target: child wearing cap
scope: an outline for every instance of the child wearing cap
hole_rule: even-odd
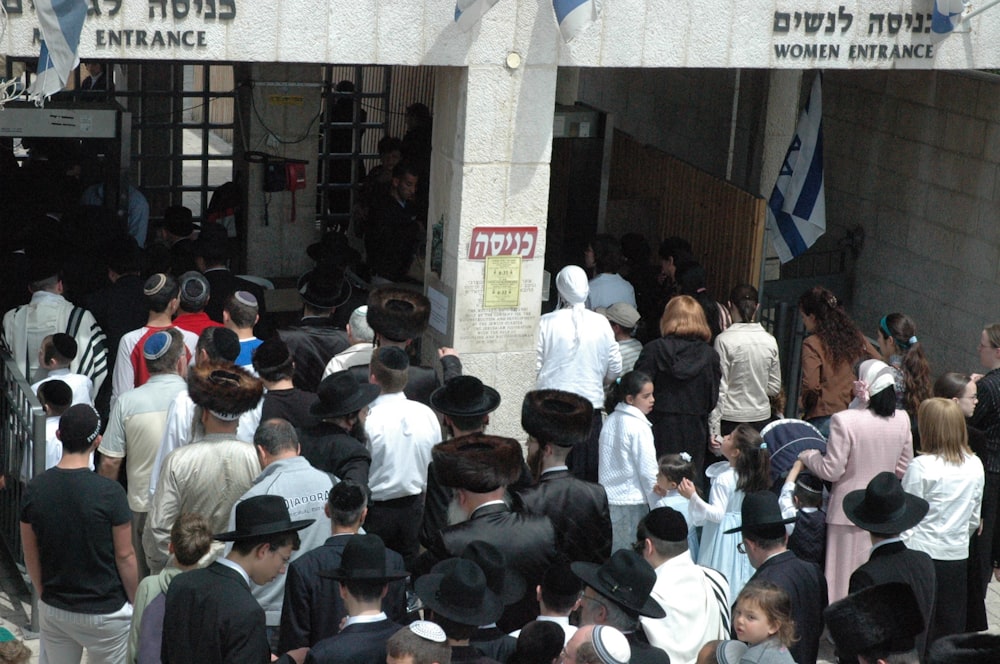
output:
[[[43,379],[31,385],[31,390],[37,394],[39,387],[46,381],[58,379],[66,383],[72,390],[72,404],[80,403],[93,405],[93,399],[96,394],[92,380],[87,376],[82,374],[71,372],[70,367],[78,352],[78,345],[73,337],[63,332],[45,336],[39,349],[38,356],[39,368],[47,371],[48,375]]]

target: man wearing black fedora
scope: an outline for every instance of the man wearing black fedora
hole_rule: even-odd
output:
[[[851,593],[845,598],[830,605],[824,612],[825,621],[841,661],[859,661],[865,664],[917,664],[923,660],[919,653],[917,637],[924,634],[924,617],[911,587],[907,583],[895,582],[871,586],[863,590]]]
[[[320,572],[320,576],[338,581],[340,595],[347,609],[348,616],[340,632],[317,643],[310,651],[305,661],[317,664],[384,664],[386,657],[386,642],[401,627],[388,618],[381,606],[390,582],[408,576],[405,571],[391,569],[387,565],[385,545],[377,535],[354,535],[345,544],[339,568]]]
[[[451,664],[496,664],[496,660],[487,657],[471,644],[471,639],[480,625],[495,623],[504,611],[502,599],[489,588],[484,572],[476,563],[464,558],[440,562],[427,574],[416,580],[414,590],[423,603],[428,619],[440,625],[445,633],[452,650]]]
[[[656,574],[646,561],[638,554],[628,549],[621,549],[614,552],[608,561],[601,565],[584,562],[574,562],[571,566],[572,570],[585,584],[580,616],[580,626],[593,625],[608,625],[616,628],[625,635],[631,648],[630,664],[669,664],[670,659],[666,652],[649,644],[639,626],[639,616],[659,619],[665,616],[664,610],[651,595],[656,579]]]
[[[236,508],[236,529],[215,535],[215,539],[234,543],[230,554],[207,567],[177,576],[171,584],[166,596],[161,657],[164,664],[220,664],[224,662],[267,662],[272,657],[266,634],[264,612],[251,593],[251,582],[260,585],[269,583],[285,570],[292,552],[299,544],[298,531],[310,525],[314,520],[292,521],[283,497],[263,494],[244,501]],[[304,662],[306,649],[285,653],[278,661],[287,664]]]
[[[367,322],[375,333],[375,345],[379,347],[394,346],[404,349],[410,354],[414,353],[413,344],[421,338],[429,323],[430,311],[430,301],[422,293],[398,287],[382,287],[371,292],[368,299]],[[411,361],[407,383],[403,390],[407,398],[428,405],[431,393],[441,385],[435,369]],[[438,352],[445,382],[463,373],[459,356],[451,349],[441,348]],[[370,371],[368,365],[358,365],[349,369],[359,382],[368,382]]]
[[[742,532],[747,557],[756,571],[749,581],[762,580],[772,582],[789,595],[797,640],[788,650],[797,664],[815,664],[818,655],[819,643],[823,628],[822,613],[828,602],[827,583],[818,564],[800,559],[787,548],[786,524],[795,522],[795,517],[783,518],[776,495],[769,490],[746,494],[741,509],[742,519],[741,526],[725,533]]]
[[[338,308],[345,305],[351,294],[351,287],[340,270],[328,263],[323,263],[300,277],[296,286],[303,308],[302,317],[295,325],[278,331],[279,336],[287,345],[295,361],[294,384],[301,389],[315,393],[328,361],[333,357],[350,346],[345,330],[335,324],[332,315]]]
[[[478,378],[471,376],[456,376],[435,390],[430,397],[430,407],[443,417],[445,429],[452,438],[474,433],[483,433],[489,421],[489,414],[500,406],[500,394],[493,388],[485,385]],[[433,461],[428,466],[427,484],[424,511],[420,534],[420,543],[427,548],[437,532],[448,525],[448,509],[453,497],[453,489],[440,485]]]
[[[932,560],[926,553],[908,549],[899,534],[920,522],[929,510],[929,504],[921,498],[905,492],[899,479],[892,472],[882,472],[875,476],[864,490],[852,491],[845,495],[843,505],[846,516],[856,525],[869,533],[872,543],[869,560],[852,573],[849,583],[849,592],[854,593],[875,585],[896,582],[905,583],[911,587],[924,620],[924,629],[917,639],[917,650],[922,656],[927,652],[926,627],[931,624],[935,605],[936,576]]]
[[[346,370],[331,375],[321,381],[317,392],[318,400],[310,408],[309,413],[320,422],[313,427],[297,429],[302,455],[316,468],[335,475],[341,479],[349,479],[367,486],[372,456],[365,445],[367,438],[364,427],[368,406],[379,394],[379,387],[368,383],[361,384]]]
[[[428,549],[416,562],[411,570],[418,574],[425,571],[436,562],[459,555],[473,541],[489,542],[501,552],[511,568],[519,574],[531,588],[540,584],[546,570],[559,559],[554,528],[547,517],[513,511],[505,500],[506,488],[519,480],[524,463],[520,444],[513,439],[481,434],[471,434],[440,443],[433,448],[431,455],[441,484],[455,489],[454,510],[467,520],[445,527],[435,535]],[[519,628],[539,614],[535,597],[528,596],[506,609],[498,624],[503,631],[509,632]]]
[[[559,390],[536,390],[526,393],[522,405],[521,426],[528,434],[528,464],[537,482],[534,486],[521,489],[519,493],[527,512],[549,516],[556,530],[559,551],[567,560],[603,563],[611,556],[612,530],[607,494],[601,485],[580,479],[572,474],[567,464],[568,455],[588,442],[593,419],[593,408],[589,401],[575,394]]]

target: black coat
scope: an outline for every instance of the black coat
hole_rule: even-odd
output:
[[[164,664],[267,664],[272,660],[266,632],[264,611],[253,596],[247,583],[236,571],[217,562],[206,568],[191,571],[177,576],[171,583],[166,596],[161,657]],[[284,655],[279,661],[287,664],[293,660]]]
[[[335,580],[319,576],[319,571],[329,571],[340,567],[344,547],[351,536],[339,535],[328,538],[322,546],[306,553],[291,562],[286,573],[283,607],[280,628],[279,646],[283,652],[301,647],[314,646],[321,641],[339,633],[341,620],[348,614],[339,592],[339,583]],[[405,578],[390,583],[388,592],[382,603],[383,609],[391,621],[402,621],[406,614],[406,599]],[[386,562],[388,570],[399,571],[404,569],[402,557],[396,551],[386,550]]]
[[[537,484],[519,491],[525,512],[548,516],[555,528],[559,553],[569,562],[581,561],[602,564],[610,558],[612,542],[612,529],[606,490],[600,485],[577,479],[567,469],[542,473]]]
[[[310,317],[301,319],[295,327],[279,330],[278,334],[288,347],[295,363],[294,385],[300,389],[315,393],[326,367],[332,357],[349,347],[346,332],[336,327],[333,320],[328,317]]]
[[[660,648],[653,646],[646,641],[643,634],[637,631],[633,631],[625,634],[631,649],[631,653],[630,664],[670,664],[670,657],[666,652]]]
[[[798,639],[789,649],[796,664],[815,664],[818,654],[819,642],[823,629],[823,611],[828,603],[827,583],[820,567],[815,563],[801,560],[792,552],[786,550],[762,563],[750,581],[757,579],[771,582],[784,590],[790,597],[792,613]]]
[[[433,368],[419,365],[411,365],[408,370],[408,380],[403,392],[407,399],[419,402],[430,407],[430,394],[442,384]],[[440,358],[445,382],[454,377],[462,375],[462,367],[460,359],[455,356],[447,356]],[[348,369],[359,383],[369,383],[370,368],[368,364],[352,366]]]
[[[364,485],[368,484],[371,456],[367,448],[340,426],[329,422],[320,422],[317,426],[307,429],[297,429],[302,454],[314,468],[336,475],[340,479],[350,479]]]
[[[849,592],[853,593],[871,586],[893,582],[900,582],[909,584],[913,590],[922,613],[925,619],[925,626],[932,624],[935,604],[936,575],[932,560],[926,553],[908,549],[902,541],[882,545],[872,551],[869,561],[863,564],[852,573],[849,583]],[[916,646],[922,660],[926,652],[926,629],[918,636]]]
[[[532,590],[539,585],[546,570],[558,560],[555,532],[551,522],[547,517],[514,512],[505,504],[494,504],[481,507],[474,511],[469,520],[449,527],[439,531],[428,549],[418,562],[417,569],[426,570],[435,562],[460,555],[466,546],[473,541],[483,541],[493,545],[503,554],[510,568],[517,572],[524,578],[528,592],[523,600],[506,608],[497,625],[506,633],[519,628],[538,615],[538,605]]]
[[[322,640],[313,647],[308,654],[305,661],[308,664],[384,664],[386,660],[386,641],[400,629],[400,625],[388,619],[372,623],[360,623],[350,625],[335,635]]]

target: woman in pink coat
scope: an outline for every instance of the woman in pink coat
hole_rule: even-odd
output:
[[[896,409],[893,369],[880,360],[867,360],[859,366],[859,379],[855,384],[855,398],[848,409],[832,415],[830,435],[825,456],[817,450],[804,451],[799,456],[799,462],[817,477],[833,483],[826,516],[827,538],[826,575],[831,603],[848,595],[848,584],[851,573],[867,560],[871,543],[867,533],[851,523],[843,511],[842,503],[844,495],[852,490],[863,489],[877,473],[889,471],[902,478],[913,456],[912,437],[909,418],[905,411]]]

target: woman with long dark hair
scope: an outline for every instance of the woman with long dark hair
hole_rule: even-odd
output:
[[[830,416],[847,408],[851,400],[855,366],[858,361],[869,358],[878,358],[878,354],[843,308],[834,294],[823,287],[817,286],[802,294],[799,300],[799,312],[809,336],[803,341],[801,362],[802,368],[800,403],[804,419],[818,428],[825,437],[830,435]]]
[[[891,313],[881,318],[878,325],[877,340],[882,360],[891,366],[896,372],[897,409],[906,410],[911,419],[911,429],[917,429],[917,410],[922,402],[931,396],[931,372],[922,344],[917,337],[915,324],[907,315],[900,313]],[[914,441],[915,449],[919,448],[916,434]]]

